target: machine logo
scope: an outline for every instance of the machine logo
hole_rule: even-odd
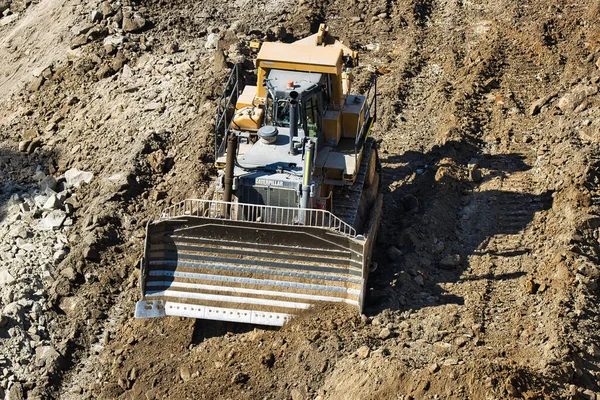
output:
[[[282,181],[278,181],[272,180],[274,181],[262,179],[257,179],[256,182],[257,185],[270,186],[282,187],[284,186],[284,182]]]

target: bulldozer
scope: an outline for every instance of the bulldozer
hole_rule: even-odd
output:
[[[325,25],[321,25],[317,33],[292,43],[263,42],[255,57],[256,85],[243,85],[239,68],[234,66],[218,101],[214,134],[214,155],[217,172],[213,194],[205,199],[186,199],[165,209],[157,220],[148,220],[140,272],[141,300],[136,303],[135,318],[174,316],[275,326],[282,326],[296,315],[321,302],[347,303],[363,311],[373,249],[381,217],[380,169],[375,140],[370,136],[377,109],[377,84],[375,74],[361,95],[352,94],[352,68],[358,65],[358,54],[333,37]]]

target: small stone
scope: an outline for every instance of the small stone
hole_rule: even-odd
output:
[[[233,22],[229,29],[230,30],[236,33],[241,33],[245,32],[246,28],[245,24],[242,21],[238,20]]]
[[[219,37],[217,33],[212,33],[207,36],[206,44],[205,42],[205,48],[208,49],[216,49],[218,46]]]
[[[125,39],[126,38],[122,35],[116,34],[117,35],[112,35],[105,37],[103,41],[103,45],[105,46],[109,45],[116,49],[117,48],[124,43]]]
[[[87,260],[96,262],[100,260],[100,257],[98,251],[92,246],[86,246],[83,251],[83,257]]]
[[[242,385],[249,381],[249,376],[246,374],[239,372],[233,376],[231,381],[233,384],[237,384]]]
[[[558,102],[558,107],[564,112],[574,111],[577,107],[581,105],[588,97],[593,95],[598,92],[598,88],[594,86],[589,86],[579,85],[566,94],[561,97]]]
[[[46,190],[51,189],[49,190],[55,191],[57,188],[57,182],[55,178],[51,176],[46,176],[38,183],[38,187],[39,187],[41,191],[46,192]]]
[[[436,363],[433,364],[428,367],[428,369],[429,373],[433,374],[440,370],[440,366]]]
[[[108,77],[114,74],[115,71],[113,70],[111,66],[107,65],[104,65],[100,67],[101,68],[97,71],[96,75],[98,79],[103,79]]]
[[[133,77],[133,71],[131,67],[128,66],[130,65],[125,64],[122,69],[121,76],[124,79],[129,79]]]
[[[412,279],[420,286],[424,286],[424,279],[422,275],[417,275]]]
[[[473,170],[479,168],[480,162],[477,158],[472,158],[468,163],[468,169]]]
[[[97,25],[89,31],[88,31],[87,35],[87,39],[91,41],[93,41],[105,38],[108,34],[109,32],[107,28],[101,25]]]
[[[29,87],[29,90],[33,92],[38,91],[41,87],[45,81],[45,79],[43,76],[39,76],[33,80],[32,81]]]
[[[145,396],[146,400],[156,400],[157,390],[153,388],[153,389],[148,390],[145,394]]]
[[[74,315],[83,303],[79,297],[71,296],[73,297],[65,297],[61,298],[59,304],[59,308],[68,316]]]
[[[187,366],[182,366],[180,369],[180,375],[181,379],[185,382],[189,381],[191,378],[191,372],[189,367]]]
[[[101,21],[103,17],[101,13],[97,10],[92,10],[90,13],[90,19],[92,23],[96,23]]]
[[[17,226],[9,231],[9,236],[12,238],[16,238],[27,239],[31,234],[27,229],[26,227],[21,225],[22,226]]]
[[[385,340],[389,338],[392,334],[392,332],[386,327],[381,330],[378,336],[380,339]]]
[[[27,252],[30,252],[36,250],[36,246],[34,244],[30,243],[22,243],[17,246],[18,248]]]
[[[364,345],[357,349],[356,354],[359,358],[364,359],[368,358],[370,354],[370,349],[368,346]]]
[[[179,46],[177,42],[170,42],[163,47],[165,54],[173,54],[179,51]]]
[[[356,17],[352,17],[351,20],[352,23],[357,23],[362,22],[362,18],[359,16],[354,16]]]
[[[147,156],[148,163],[149,163],[152,170],[157,173],[160,173],[164,171],[166,164],[166,159],[165,155],[163,151],[159,149],[159,150],[156,151],[152,153]]]
[[[38,136],[39,134],[38,130],[36,129],[28,129],[23,132],[22,137],[25,140],[32,140]]]
[[[267,354],[263,354],[260,359],[261,364],[262,364],[269,368],[272,368],[275,362],[275,357],[274,353],[271,352]]]
[[[455,254],[453,255],[448,255],[441,259],[439,264],[442,269],[446,269],[449,270],[457,268],[462,262],[462,258],[459,254]]]
[[[32,140],[27,148],[27,153],[31,154],[32,153],[43,144],[40,138],[37,138]]]
[[[5,400],[24,400],[24,392],[21,383],[17,382],[16,381],[9,389],[6,393],[5,396]]]
[[[19,152],[25,153],[29,147],[31,140],[23,140],[19,142],[18,148]]]
[[[136,12],[132,14],[130,13],[124,13],[123,16],[122,27],[123,31],[128,32],[137,32],[143,29],[146,25],[146,21],[141,14]]]
[[[104,18],[114,15],[115,11],[111,5],[112,4],[108,1],[104,1],[101,6],[100,8],[100,12],[101,12]]]
[[[396,261],[400,259],[403,255],[403,254],[399,249],[394,246],[389,247],[387,253],[388,258],[392,261]]]
[[[589,348],[589,354],[593,356],[594,357],[600,357],[600,348],[597,344],[593,343]]]
[[[117,383],[121,388],[124,391],[128,390],[129,386],[128,382],[126,382],[123,378],[119,378],[117,382]]]
[[[66,212],[59,210],[53,210],[45,217],[37,225],[40,230],[53,230],[60,229],[64,222],[66,218]]]
[[[304,397],[298,389],[292,389],[290,393],[291,399],[294,400],[304,400]]]
[[[586,389],[582,391],[581,394],[584,400],[598,400],[600,399],[600,395],[589,389]]]
[[[460,348],[461,347],[468,343],[468,339],[464,336],[458,336],[454,341],[455,345]]]
[[[43,208],[49,210],[53,210],[60,209],[62,205],[55,193],[48,198],[48,200],[44,203]]]
[[[88,41],[88,36],[86,35],[79,35],[81,36],[77,36],[71,43],[71,49],[76,49],[80,47],[85,45]]]
[[[0,287],[4,287],[9,285],[15,282],[15,278],[10,274],[7,268],[2,268],[4,269],[0,269]]]
[[[156,102],[150,102],[145,105],[143,110],[146,111],[154,111],[163,112],[165,109],[164,105],[162,103]]]
[[[112,61],[111,63],[111,67],[113,72],[117,72],[121,70],[126,63],[127,59],[121,55],[122,56],[119,56],[120,52]]]
[[[537,283],[536,284],[532,278],[531,278],[526,281],[526,292],[530,294],[534,294],[537,293],[538,287],[539,289],[539,285]]]
[[[66,181],[67,187],[79,187],[83,183],[90,183],[93,177],[93,172],[82,171],[76,168],[73,168],[66,171],[64,176]]]
[[[71,267],[68,267],[61,270],[60,274],[66,278],[70,281],[74,281],[76,279],[77,275],[76,271]],[[59,252],[63,252],[66,256],[66,252],[64,252],[64,250],[59,250]]]
[[[60,354],[51,346],[42,346],[36,348],[35,365],[38,367],[45,367],[51,369],[55,368],[60,361]]]
[[[474,169],[469,171],[469,175],[472,182],[476,183],[480,183],[482,181],[483,177],[482,171],[478,169]]]

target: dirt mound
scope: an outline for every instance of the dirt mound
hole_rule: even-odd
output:
[[[2,348],[0,390],[9,398],[308,398],[331,399],[358,398],[596,398],[600,390],[598,333],[599,227],[599,38],[597,1],[571,5],[556,1],[542,3],[435,1],[384,2],[301,1],[294,8],[282,1],[150,2],[140,1],[0,2],[0,186],[0,341]],[[249,41],[291,41],[314,31],[322,23],[361,54],[355,85],[361,89],[372,71],[379,73],[378,119],[375,128],[383,170],[385,216],[375,254],[378,267],[369,280],[366,315],[358,316],[350,308],[326,306],[306,312],[281,329],[169,318],[149,321],[133,319],[145,222],[165,207],[188,197],[202,197],[213,175],[212,127],[216,102],[228,70],[237,63],[249,83],[255,78]]]

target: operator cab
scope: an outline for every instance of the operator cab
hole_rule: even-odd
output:
[[[268,77],[264,80],[267,92],[264,115],[264,125],[272,125],[278,127],[290,128],[290,112],[292,96],[297,96],[298,108],[298,136],[318,138],[317,143],[323,145],[322,130],[322,116],[329,100],[330,82],[327,74],[280,70],[274,69],[269,71]]]

